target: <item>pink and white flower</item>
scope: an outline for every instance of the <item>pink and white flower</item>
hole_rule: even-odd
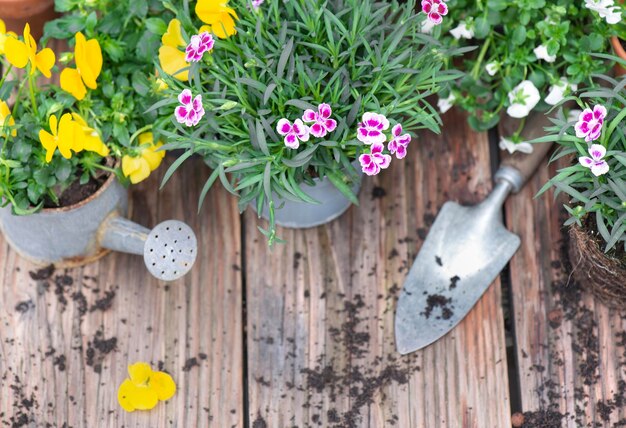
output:
[[[402,159],[406,156],[408,144],[411,142],[411,137],[408,133],[402,134],[403,130],[401,124],[397,124],[392,128],[392,132],[393,138],[388,145],[388,149],[392,155],[396,154],[397,159]]]
[[[314,137],[321,138],[325,137],[327,133],[332,132],[336,129],[337,123],[335,120],[330,118],[332,114],[332,110],[330,104],[323,103],[318,106],[318,113],[311,109],[306,109],[301,120],[306,123],[313,123],[309,128],[310,132]]]
[[[205,113],[202,103],[202,97],[199,93],[194,99],[191,91],[189,89],[185,89],[178,95],[178,99],[181,104],[183,104],[175,108],[175,117],[178,122],[189,127],[197,125]]]
[[[600,137],[602,128],[607,112],[606,108],[601,105],[596,105],[592,110],[588,108],[583,111],[580,115],[578,121],[575,125],[575,130],[577,138],[584,138],[586,142],[589,142],[595,140]]]
[[[207,32],[203,32],[199,34],[192,36],[190,42],[187,46],[185,51],[186,53],[185,60],[188,62],[197,62],[201,60],[204,53],[213,49],[214,44],[214,40],[212,35]]]
[[[604,146],[597,144],[592,144],[588,151],[592,158],[585,156],[579,158],[579,163],[583,166],[591,169],[591,171],[595,176],[599,176],[605,174],[609,171],[609,166],[607,162],[603,159],[606,154],[606,150]]]
[[[380,143],[373,143],[371,146],[371,150],[370,154],[363,154],[359,156],[359,161],[364,173],[370,176],[377,175],[382,169],[386,169],[390,164],[392,159],[390,155],[383,153],[384,148],[384,144]]]
[[[309,129],[300,119],[296,119],[293,124],[285,118],[279,120],[277,127],[277,132],[282,136],[284,136],[284,142],[286,146],[292,149],[296,149],[299,147],[300,141],[305,142],[309,140]]]
[[[442,24],[443,16],[448,15],[448,7],[445,3],[446,0],[421,0],[422,12],[426,13],[429,20],[436,25]]]
[[[383,131],[389,129],[389,121],[384,115],[371,112],[365,112],[362,117],[362,121],[358,124],[357,137],[360,141],[367,145],[377,143],[381,144],[386,141],[386,137]]]
[[[264,0],[252,0],[252,5],[254,9],[258,9],[264,2]]]

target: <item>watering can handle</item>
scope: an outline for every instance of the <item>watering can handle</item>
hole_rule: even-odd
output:
[[[495,181],[498,182],[504,180],[510,183],[512,188],[512,193],[517,193],[534,173],[552,147],[552,143],[537,143],[533,145],[533,152],[529,154],[518,152],[511,154],[507,154],[503,159],[499,169],[495,175]],[[522,132],[522,136],[526,142],[545,135],[544,127],[550,124],[548,118],[542,113],[538,113],[529,118]]]

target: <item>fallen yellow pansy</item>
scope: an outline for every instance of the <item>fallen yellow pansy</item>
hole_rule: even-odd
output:
[[[34,74],[37,68],[45,77],[51,77],[51,69],[54,65],[55,61],[55,54],[51,49],[45,48],[37,53],[37,46],[36,42],[30,33],[30,27],[28,23],[25,26],[23,36],[25,41],[21,41],[16,38],[8,37],[4,38],[4,50],[7,60],[14,66],[18,68],[25,68],[29,63],[31,64],[30,75]]]
[[[75,37],[76,41],[75,50],[75,57],[76,69],[72,68],[65,68],[62,72],[60,78],[61,88],[71,94],[78,100],[82,100],[85,96],[88,88],[93,89],[97,88],[97,79],[101,71],[103,62],[102,54],[99,42],[95,39],[86,40],[85,36],[79,31]]]
[[[154,408],[159,400],[164,401],[169,399],[176,393],[176,386],[172,378],[169,374],[162,372],[153,372],[149,364],[142,362],[138,362],[128,367],[129,379],[124,380],[118,390],[118,401],[121,407],[128,412],[132,412],[136,410],[148,410]]]

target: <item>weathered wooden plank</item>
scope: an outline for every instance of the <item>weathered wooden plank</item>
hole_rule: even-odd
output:
[[[133,220],[150,227],[170,217],[186,221],[197,233],[200,254],[193,270],[181,280],[170,283],[158,282],[147,273],[141,257],[112,253],[91,266],[65,271],[57,269],[49,280],[35,281],[28,276],[36,267],[21,259],[0,240],[0,386],[0,424],[19,427],[87,427],[243,427],[243,341],[241,280],[240,223],[235,199],[217,187],[208,194],[204,209],[196,216],[198,194],[208,175],[207,169],[198,159],[183,167],[160,192],[157,188],[168,165],[163,165],[153,177],[133,188]],[[126,376],[126,365],[136,361],[146,361],[171,373],[178,386],[178,393],[169,401],[148,412],[125,413],[117,404],[117,387]],[[21,419],[24,424],[11,425]]]
[[[510,198],[506,205],[506,216],[510,229],[522,237],[522,245],[510,264],[512,298],[522,410],[526,412],[524,427],[552,426],[573,428],[590,427],[613,427],[626,425],[626,374],[624,370],[626,363],[626,322],[621,312],[608,309],[587,293],[581,293],[581,286],[570,277],[572,269],[564,249],[565,231],[562,226],[563,214],[560,201],[554,201],[552,192],[533,200],[536,191],[554,174],[555,166],[548,167],[547,161],[519,194]]]
[[[500,283],[496,281],[468,317],[451,334],[424,350],[402,358],[396,353],[393,332],[395,301],[410,266],[440,206],[450,198],[467,204],[476,202],[491,188],[489,150],[486,134],[471,133],[462,114],[451,112],[445,116],[446,130],[444,137],[424,133],[413,143],[407,160],[393,162],[391,167],[376,179],[365,179],[359,205],[330,225],[308,230],[279,230],[286,243],[270,250],[256,228],[259,223],[254,212],[245,214],[245,273],[247,304],[247,358],[251,425],[256,428],[313,427],[462,427],[499,428],[510,426],[510,414],[503,318],[500,302]]]

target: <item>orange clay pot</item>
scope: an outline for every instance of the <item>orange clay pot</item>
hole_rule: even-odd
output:
[[[626,51],[622,45],[620,39],[615,36],[613,36],[610,41],[614,51],[617,56],[626,61]],[[622,75],[626,74],[626,69],[619,64],[615,64],[615,71],[618,76],[622,76]]]
[[[0,0],[0,18],[5,22],[8,31],[13,31],[19,35],[22,34],[25,24],[29,23],[33,37],[37,40],[42,36],[44,24],[58,16],[54,9],[54,0]]]

